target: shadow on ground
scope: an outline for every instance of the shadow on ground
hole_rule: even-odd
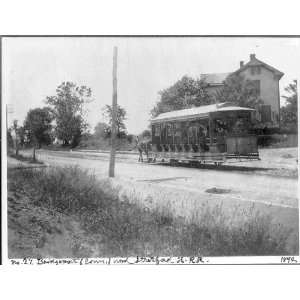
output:
[[[171,181],[179,179],[187,179],[191,177],[170,177],[168,178],[164,178],[154,179],[138,180],[136,181],[139,182],[156,182]]]
[[[204,164],[200,164],[202,165],[197,164],[181,163],[177,163],[176,165],[164,162],[160,163],[156,163],[154,164],[160,165],[189,168],[202,169],[209,169],[225,171],[241,171],[246,172],[263,171],[267,171],[274,170],[277,168],[271,168],[251,167],[246,166],[230,165],[224,165]]]

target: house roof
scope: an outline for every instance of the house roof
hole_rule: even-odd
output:
[[[239,111],[243,110],[250,111],[254,110],[249,108],[243,107],[235,106],[228,102],[223,102],[225,103],[214,104],[186,109],[173,111],[165,113],[163,113],[152,119],[151,118],[151,123],[156,123],[164,121],[169,121],[182,120],[200,118],[207,118],[209,114],[209,113],[213,112],[224,111]]]
[[[224,80],[232,73],[216,73],[202,74],[200,75],[200,79],[204,80],[207,84],[212,85],[222,85]]]
[[[237,74],[251,66],[262,66],[264,67],[275,74],[276,75],[278,75],[280,79],[284,74],[284,73],[271,66],[266,63],[259,60],[254,55],[252,59],[242,67],[236,71],[232,73]]]
[[[279,76],[279,80],[284,74],[284,73],[269,65],[268,64],[257,59],[254,54],[252,54],[249,62],[245,64],[245,65],[234,72],[222,73],[216,73],[200,74],[200,79],[204,80],[205,82],[211,86],[214,86],[223,85],[223,83],[228,76],[232,74],[237,74],[252,66],[262,66],[274,73],[274,74]]]

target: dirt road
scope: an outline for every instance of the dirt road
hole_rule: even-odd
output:
[[[136,162],[136,157],[120,155],[117,159],[116,168],[116,177],[119,179],[139,183],[145,183],[153,187],[158,186],[180,191],[190,192],[200,194],[207,198],[211,194],[223,200],[256,203],[288,208],[298,208],[297,190],[298,186],[298,181],[294,178],[270,176],[249,171],[245,172],[241,171],[233,171],[206,169],[201,169],[182,167],[174,167],[162,165],[141,164]],[[100,177],[107,177],[108,167],[108,154],[103,153],[97,156],[91,156],[87,154],[80,154],[76,153],[47,151],[42,150],[37,152],[39,158],[51,165],[78,165],[83,168],[88,169]]]

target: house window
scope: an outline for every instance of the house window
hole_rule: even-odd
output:
[[[259,66],[251,66],[251,75],[261,74],[261,67]]]
[[[261,67],[259,66],[257,66],[256,69],[257,74],[260,74],[261,72]]]
[[[260,80],[252,80],[252,82],[255,92],[255,93],[258,97],[260,94]]]
[[[264,122],[271,122],[271,106],[269,105],[262,105],[261,108],[261,121]]]

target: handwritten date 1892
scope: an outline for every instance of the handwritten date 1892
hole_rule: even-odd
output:
[[[298,264],[299,262],[295,257],[291,256],[285,256],[281,257],[281,263],[290,264]]]

